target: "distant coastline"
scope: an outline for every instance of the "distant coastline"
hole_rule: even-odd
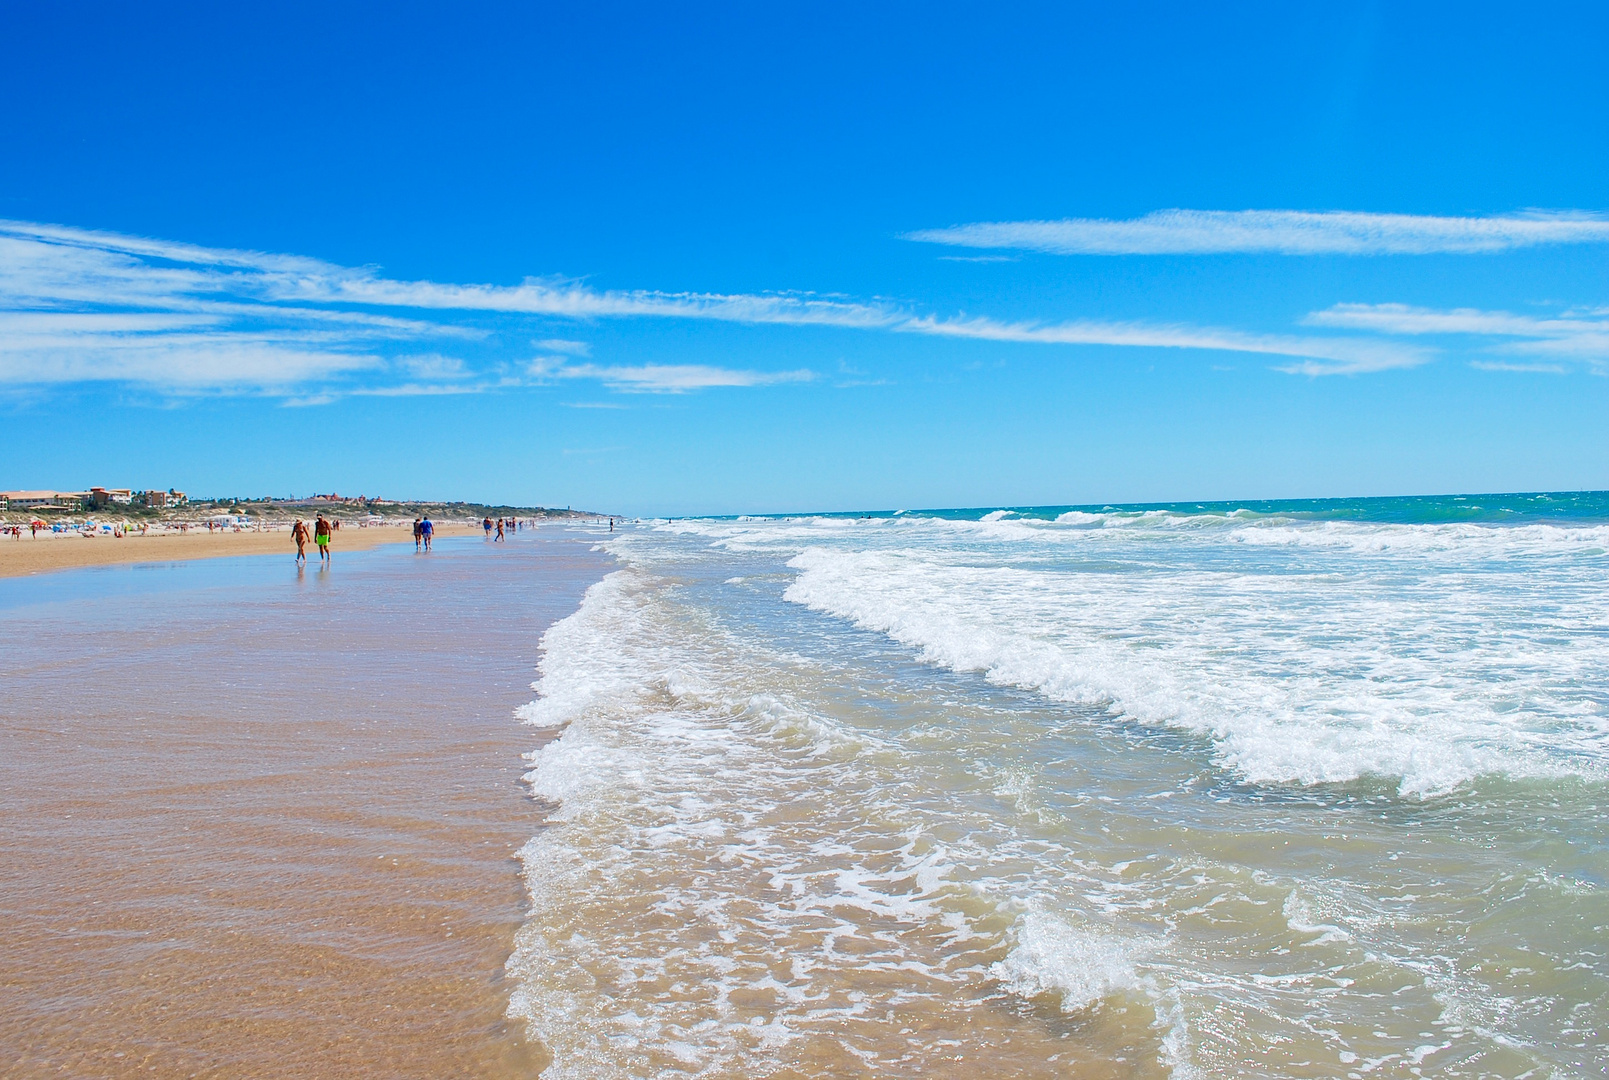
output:
[[[611,515],[576,510],[458,502],[389,502],[330,498],[297,500],[194,499],[178,506],[160,507],[113,503],[102,510],[33,507],[0,509],[0,579],[93,566],[251,555],[294,554],[289,528],[298,519],[311,520],[319,513],[338,523],[333,548],[336,554],[410,540],[412,519],[425,515],[436,523],[438,537],[480,535],[483,519],[516,519],[523,522],[606,521]]]
[[[319,512],[350,521],[364,516],[398,520],[425,514],[441,520],[479,520],[485,517],[552,518],[594,518],[611,516],[605,512],[463,501],[391,500],[361,496],[317,495],[302,497],[221,497],[191,498],[180,492],[148,492],[119,489],[92,488],[87,491],[0,491],[0,524],[17,524],[36,519],[51,523],[93,517],[110,521],[117,519],[140,523],[172,523],[203,522],[207,516],[218,514],[237,515],[264,522],[287,521]]]

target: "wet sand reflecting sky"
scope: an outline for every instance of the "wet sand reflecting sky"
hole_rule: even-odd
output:
[[[99,569],[0,582],[0,675],[5,687],[0,750],[0,821],[8,853],[0,867],[0,1051],[6,1076],[531,1076],[544,1061],[505,1017],[504,963],[525,905],[513,853],[539,828],[540,810],[520,783],[521,757],[540,737],[511,718],[527,700],[540,637],[610,565],[582,539],[555,532],[500,545],[448,541],[427,558],[404,546],[337,555],[332,571],[298,573],[288,558],[252,558]]]

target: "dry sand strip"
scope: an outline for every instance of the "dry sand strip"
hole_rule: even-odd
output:
[[[36,538],[24,533],[20,539],[0,536],[0,577],[13,577],[99,565],[176,561],[215,557],[278,554],[294,558],[295,546],[288,528],[277,531],[207,532],[204,528],[182,534],[167,533],[153,536],[132,535],[123,537],[43,534]],[[331,547],[333,557],[345,551],[365,550],[382,544],[411,542],[411,527],[405,525],[363,528],[346,528],[335,534]],[[437,537],[481,535],[479,526],[436,524]],[[310,562],[318,559],[317,550],[310,542],[307,548]]]

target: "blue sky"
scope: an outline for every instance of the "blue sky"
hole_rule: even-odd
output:
[[[255,11],[67,3],[0,10],[0,487],[175,486],[199,493],[356,493],[570,505],[631,513],[754,512],[1609,487],[1609,17],[1596,5],[1171,6],[737,5],[288,5]]]

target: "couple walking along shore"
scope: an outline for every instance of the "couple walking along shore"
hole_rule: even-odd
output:
[[[332,532],[339,526],[319,514],[312,530],[312,538],[319,551],[321,562],[328,563],[331,557],[329,548]],[[309,538],[309,529],[302,520],[298,519],[292,528],[292,537],[296,544],[297,550],[296,562],[303,563],[306,559],[305,548]]]

